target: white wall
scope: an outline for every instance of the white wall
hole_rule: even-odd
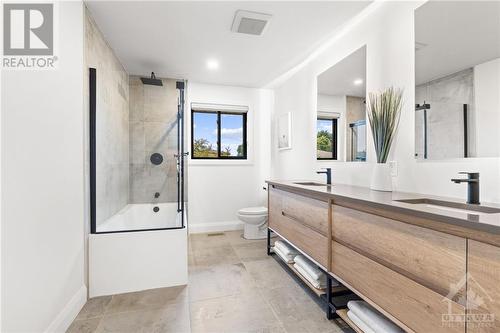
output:
[[[2,71],[2,234],[2,290],[1,309],[2,315],[1,332],[22,332],[65,331],[86,300],[86,289],[84,285],[84,177],[83,48],[83,4],[78,2],[60,2],[59,7],[59,42],[58,69],[45,71]]]
[[[319,74],[362,46],[367,44],[367,91],[371,92],[390,86],[404,87],[405,91],[405,101],[399,131],[389,158],[398,162],[398,174],[393,181],[396,190],[455,197],[466,199],[466,187],[452,183],[450,179],[456,176],[458,171],[477,171],[481,173],[481,195],[484,202],[500,202],[500,158],[478,158],[417,162],[414,157],[414,26],[414,10],[421,2],[379,2],[373,4],[363,20],[354,20],[355,24],[345,28],[339,36],[310,57],[307,62],[275,82],[270,86],[275,87],[275,107],[273,119],[281,113],[292,112],[293,138],[293,149],[285,151],[277,151],[275,141],[275,132],[272,136],[273,178],[324,179],[314,173],[318,168],[328,165],[333,168],[333,182],[369,186],[372,167],[375,162],[372,136],[368,135],[367,163],[332,162],[328,163],[318,163],[315,158],[316,79]]]
[[[212,161],[188,160],[188,220],[190,232],[196,232],[226,230],[241,228],[236,216],[238,210],[245,207],[260,205],[266,205],[267,194],[262,188],[265,180],[269,178],[270,162],[270,149],[269,145],[271,128],[269,120],[273,103],[273,95],[271,90],[236,87],[213,85],[189,82],[187,90],[186,117],[186,137],[190,138],[190,106],[191,102],[249,106],[247,119],[248,131],[247,135],[248,149],[248,161]],[[190,139],[186,149],[190,151]]]
[[[498,129],[500,125],[500,57],[491,61],[478,65],[474,67],[474,89],[476,124],[477,156],[486,157],[496,157],[500,156],[500,133]]]

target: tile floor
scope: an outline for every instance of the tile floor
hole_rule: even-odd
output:
[[[190,236],[189,249],[189,286],[166,288],[95,298],[88,301],[67,332],[218,332],[260,332],[264,333],[281,332],[342,332],[341,323],[326,320],[323,310],[311,298],[284,270],[274,259],[266,255],[265,240],[250,241],[242,239],[240,230],[219,235],[198,234]]]

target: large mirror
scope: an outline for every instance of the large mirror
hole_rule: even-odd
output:
[[[415,13],[415,157],[420,160],[477,157],[500,157],[500,1],[430,1],[418,8]]]
[[[317,81],[317,160],[358,161],[366,161],[366,47],[362,47],[319,75]]]

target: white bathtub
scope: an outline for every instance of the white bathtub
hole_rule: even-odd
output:
[[[158,204],[129,204],[113,216],[99,224],[95,227],[97,232],[123,231],[132,230],[144,230],[181,227],[181,223],[180,215],[177,211],[177,203],[162,203]],[[156,212],[153,211],[154,207],[158,207],[160,211]]]
[[[177,213],[177,203],[165,203],[161,204],[129,204],[116,214],[96,227],[98,233],[89,235],[89,291],[90,297],[94,297],[157,288],[168,287],[187,284],[187,228],[181,228],[180,214]],[[161,209],[156,213],[152,210],[156,206]],[[120,232],[118,231],[140,230],[135,232]]]

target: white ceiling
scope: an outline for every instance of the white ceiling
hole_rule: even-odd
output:
[[[445,76],[487,61],[500,57],[500,1],[431,1],[418,8],[415,12],[415,39],[417,43],[428,44],[416,52],[416,81],[417,85]]]
[[[87,1],[87,6],[103,34],[128,72],[135,75],[148,75],[152,70],[160,77],[182,78],[198,82],[253,87],[261,87],[305,59],[307,55],[333,34],[345,23],[368,5],[371,1],[296,2],[290,1],[268,2],[221,2],[109,1]],[[234,33],[230,31],[234,15],[237,9],[253,11],[271,14],[272,18],[263,36],[254,36]],[[209,71],[206,67],[207,59],[216,59],[220,65],[217,71]]]
[[[323,94],[337,96],[346,96],[366,97],[366,47],[362,47],[345,58],[318,76],[318,93]],[[364,81],[359,85],[355,85],[354,82],[357,79],[361,79]]]

